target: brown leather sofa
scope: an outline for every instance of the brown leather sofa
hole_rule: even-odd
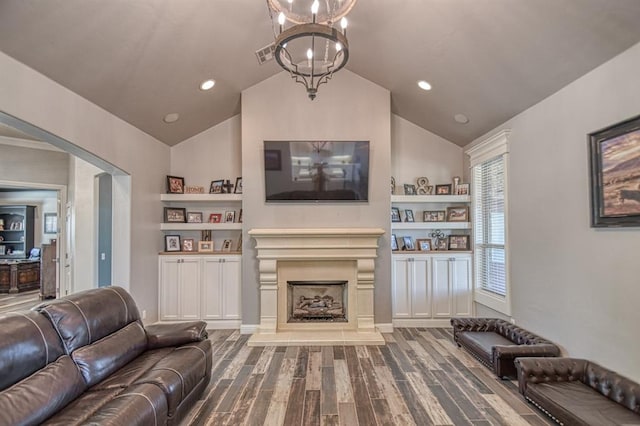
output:
[[[463,347],[484,365],[493,371],[499,378],[516,378],[517,372],[514,363],[515,358],[528,356],[547,357],[554,357],[560,354],[559,348],[552,343],[528,331],[518,327],[504,320],[493,318],[452,318],[451,323],[453,327],[454,340],[458,346]]]
[[[566,426],[575,425],[640,425],[640,385],[616,373],[587,360],[572,358],[534,358],[520,358],[516,360],[520,392],[531,402],[557,422]]]
[[[207,338],[204,322],[143,326],[135,302],[123,288],[107,287],[83,292],[42,304],[33,310],[6,314],[0,318],[0,425],[77,425],[81,424],[136,425],[172,425],[177,423],[199,398],[210,380],[212,360],[211,343]]]

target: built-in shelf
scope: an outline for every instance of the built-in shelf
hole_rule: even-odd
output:
[[[406,229],[410,230],[431,229],[471,229],[471,222],[394,222],[390,225],[392,229]]]
[[[161,223],[161,230],[166,231],[189,231],[212,230],[242,230],[242,223],[233,223],[228,223]]]
[[[238,251],[229,251],[225,252],[221,251],[207,252],[202,252],[194,251],[188,252],[182,251],[178,251],[168,252],[164,251],[159,253],[159,255],[165,255],[188,256],[190,255],[207,256],[211,255],[216,256],[224,256],[237,255],[241,255],[242,253]]]
[[[394,203],[470,203],[471,199],[469,195],[391,195],[391,202]]]
[[[161,194],[161,201],[170,202],[242,202],[242,194]]]

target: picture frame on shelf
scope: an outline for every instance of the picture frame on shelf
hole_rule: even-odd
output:
[[[238,219],[238,223],[242,223],[243,215],[243,209],[240,209],[239,212]]]
[[[416,195],[416,186],[412,184],[404,184],[404,194],[407,195]]]
[[[195,244],[194,239],[188,238],[190,239],[183,239],[182,242],[182,251],[187,252],[193,252],[195,249]]]
[[[203,219],[203,213],[201,212],[187,212],[187,223],[202,223]]]
[[[468,206],[460,206],[458,207],[447,207],[447,222],[469,222],[469,210]]]
[[[198,252],[213,252],[214,250],[214,241],[212,240],[210,241],[199,241],[198,244]]]
[[[237,245],[237,250],[238,252],[242,252],[242,235],[241,232],[238,238]]]
[[[225,223],[234,223],[235,221],[235,211],[226,211],[225,214]]]
[[[184,194],[184,177],[180,177],[167,175],[167,194]]]
[[[242,194],[243,187],[242,186],[242,177],[237,177],[236,180],[234,189],[234,193],[237,194]]]
[[[404,236],[402,237],[403,243],[403,250],[406,251],[414,251],[415,249],[415,244],[413,238],[410,236]]]
[[[395,234],[391,234],[391,250],[393,251],[397,251],[399,250],[397,238]]]
[[[448,238],[439,238],[434,245],[435,246],[435,250],[440,251],[447,251],[448,249]]]
[[[232,240],[230,239],[225,239],[223,242],[221,251],[224,252],[230,252],[232,247]]]
[[[401,222],[400,211],[398,207],[391,207],[391,221],[394,222]]]
[[[640,227],[640,165],[640,115],[626,120],[589,134],[590,185],[591,227]]]
[[[459,183],[456,190],[456,195],[470,195],[470,184],[468,183]]]
[[[221,223],[222,219],[222,214],[220,213],[211,213],[209,217],[209,223]]]
[[[419,251],[432,251],[432,240],[430,239],[416,239],[416,245]]]
[[[439,184],[435,186],[435,195],[451,195],[452,193],[452,184]]]
[[[405,209],[405,222],[415,222],[413,211],[410,209]]]
[[[180,235],[165,235],[165,252],[177,252],[181,251],[181,246]]]
[[[222,180],[217,180],[211,181],[209,192],[211,194],[222,194],[223,192],[224,180],[220,179]]]
[[[56,234],[57,232],[57,214],[55,213],[44,213],[44,233],[47,234]]]
[[[164,209],[164,219],[165,223],[186,223],[186,208],[166,207]]]
[[[448,240],[448,250],[469,250],[469,235],[449,235]]]
[[[423,214],[423,222],[444,222],[446,219],[446,212],[443,210],[440,210],[436,211],[424,211]]]

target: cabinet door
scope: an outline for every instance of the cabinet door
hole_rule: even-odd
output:
[[[203,259],[202,280],[202,311],[203,319],[213,320],[222,318],[222,281],[221,277],[222,273],[222,264],[219,258],[212,258],[208,257]]]
[[[180,317],[179,307],[180,285],[180,269],[179,258],[173,257],[162,257],[160,260],[160,287],[159,291],[160,299],[160,320],[178,320]]]
[[[411,271],[411,288],[412,292],[411,305],[411,316],[417,318],[425,318],[431,316],[431,297],[429,293],[430,289],[429,282],[429,260],[425,258],[419,259],[415,259],[411,258],[409,263]]]
[[[432,279],[433,311],[433,318],[451,317],[451,306],[450,266],[450,257],[434,257],[432,260]]]
[[[472,316],[472,311],[471,264],[471,256],[467,255],[457,255],[451,263],[451,280],[453,316]]]
[[[200,259],[193,257],[183,258],[180,264],[180,318],[187,320],[195,320],[200,319],[200,300],[201,296],[200,283]]]
[[[403,259],[393,259],[392,268],[392,313],[394,318],[409,318],[411,315],[411,302],[410,279],[411,274],[410,265],[407,259],[401,258]]]
[[[239,258],[224,258],[222,263],[223,267],[222,271],[223,307],[223,319],[241,319],[241,266]]]

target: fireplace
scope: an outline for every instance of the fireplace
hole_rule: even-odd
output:
[[[327,322],[347,322],[347,281],[317,281],[287,281],[287,301],[288,323]]]

